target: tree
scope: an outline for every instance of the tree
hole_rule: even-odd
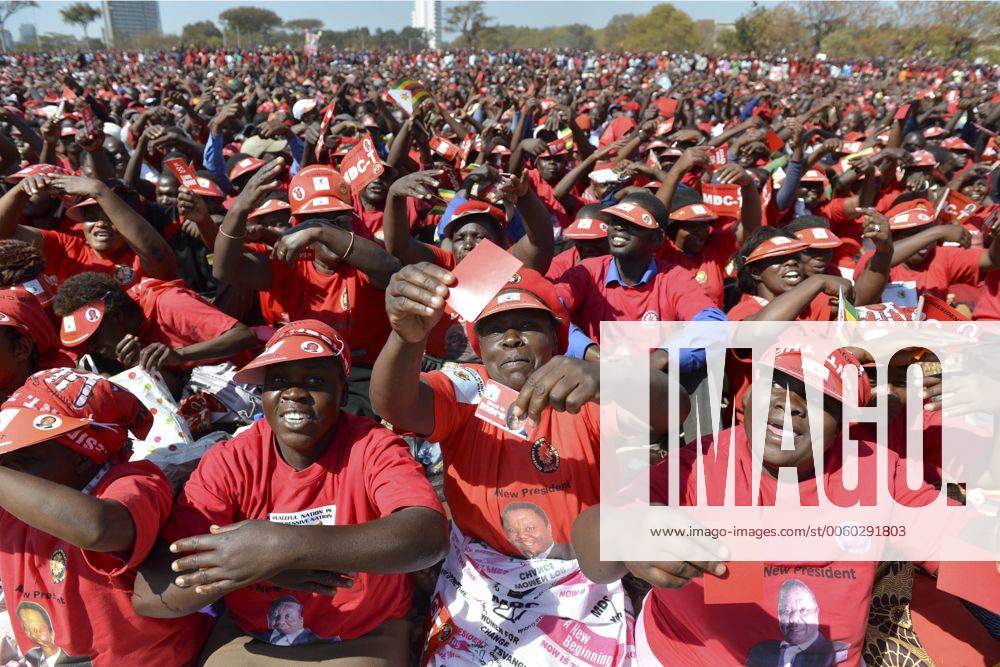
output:
[[[446,13],[445,26],[447,31],[453,33],[459,33],[460,37],[456,42],[466,46],[478,46],[482,34],[491,27],[493,19],[485,13],[483,2],[478,1],[461,4],[447,8]]]
[[[85,40],[89,40],[88,29],[89,24],[101,16],[101,11],[95,7],[83,2],[77,2],[59,10],[64,23],[79,25],[83,28]]]
[[[30,0],[10,0],[8,1],[0,2],[0,33],[4,31],[6,21],[12,16],[23,9],[30,7],[37,7],[37,2]],[[0,39],[0,51],[6,52],[6,45],[5,40]]]
[[[211,21],[206,20],[183,26],[180,38],[183,43],[198,46],[216,46],[222,43],[223,34],[215,24]]]
[[[223,11],[219,14],[219,18],[226,26],[228,30],[249,35],[253,34],[268,35],[271,30],[282,25],[282,21],[276,13],[270,10],[254,7],[237,7]]]
[[[627,25],[622,47],[629,51],[670,50],[688,50],[696,48],[699,42],[694,23],[688,15],[670,4],[661,4],[653,7],[648,14],[636,18]]]
[[[601,30],[598,42],[602,49],[615,49],[620,48],[623,41],[628,24],[632,22],[636,17],[632,14],[622,14],[613,16],[603,30]]]
[[[837,0],[811,0],[807,2],[795,3],[795,10],[801,15],[805,26],[809,33],[813,48],[819,49],[824,38],[832,32],[842,29],[850,23],[857,23],[861,12],[871,11],[872,7],[860,8],[866,3],[852,2]]]
[[[300,31],[307,30],[313,33],[324,28],[324,22],[319,19],[304,18],[306,19],[293,19],[284,23],[284,27],[289,30]]]

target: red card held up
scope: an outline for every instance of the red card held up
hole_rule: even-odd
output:
[[[209,187],[203,186],[199,181],[192,167],[181,158],[169,158],[162,163],[174,174],[180,185],[184,186],[193,193],[199,195],[213,195],[216,191]]]
[[[765,136],[765,140],[768,147],[772,153],[781,151],[785,145],[785,141],[772,130],[768,130]]]
[[[762,563],[756,562],[727,562],[727,572],[722,578],[709,574],[703,575],[704,599],[705,604],[727,604],[760,603],[763,598],[764,573]]]
[[[487,240],[483,240],[468,254],[453,272],[458,284],[450,288],[447,305],[464,320],[469,322],[474,321],[493,298],[523,265],[521,261],[498,246]]]
[[[952,540],[943,544],[942,555],[947,559],[940,562],[937,580],[938,589],[961,598],[985,608],[995,613],[1000,613],[1000,573],[997,569],[996,558],[987,552],[969,544]],[[971,557],[989,558],[981,561],[956,561],[955,558],[967,558]]]
[[[898,107],[896,111],[894,116],[894,120],[905,120],[909,113],[911,106],[910,104],[903,104]]]

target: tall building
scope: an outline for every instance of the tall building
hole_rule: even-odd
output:
[[[433,50],[439,47],[442,31],[442,10],[440,0],[414,0],[414,5],[412,16],[411,27],[426,31],[429,45]]]
[[[14,42],[13,37],[10,31],[4,28],[0,33],[0,44],[5,52],[14,48]]]
[[[144,34],[153,33],[159,35],[162,31],[158,0],[102,0],[102,7],[104,40],[110,46],[116,46],[116,40],[120,43],[133,37]]]
[[[37,37],[37,32],[34,24],[21,24],[19,28],[20,40],[23,44],[33,47],[36,45]]]

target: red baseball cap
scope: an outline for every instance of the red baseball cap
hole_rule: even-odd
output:
[[[841,246],[844,242],[830,230],[822,227],[813,227],[799,230],[795,232],[797,238],[807,244],[810,248],[817,249],[831,249]]]
[[[479,344],[474,325],[489,316],[501,312],[520,309],[537,309],[549,312],[556,321],[559,348],[555,353],[560,353],[566,350],[568,346],[570,319],[565,307],[559,297],[553,284],[538,272],[527,268],[521,268],[491,301],[486,306],[474,322],[466,323],[468,339],[476,354],[480,355]]]
[[[934,167],[938,164],[936,159],[933,154],[925,150],[917,150],[911,154],[912,161],[908,164],[904,164],[904,168],[915,168]]]
[[[234,165],[232,170],[229,174],[229,179],[232,181],[244,175],[255,171],[262,167],[265,163],[263,160],[253,157],[248,156],[240,160]]]
[[[806,243],[795,238],[784,236],[775,236],[765,240],[756,247],[745,259],[745,264],[753,263],[761,260],[788,255],[797,254],[809,247]]]
[[[279,199],[269,199],[255,209],[248,215],[248,219],[251,219],[279,211],[286,211],[290,209],[290,205],[289,203]]]
[[[83,222],[85,220],[83,212],[87,207],[99,207],[98,202],[92,198],[87,198],[72,206],[66,211],[66,216],[72,220],[79,222]]]
[[[938,126],[933,126],[928,128],[923,131],[923,136],[926,138],[934,138],[945,134],[945,130]]]
[[[351,363],[351,352],[346,342],[334,328],[327,324],[318,320],[307,319],[297,321],[284,325],[271,336],[264,351],[235,374],[233,380],[239,383],[259,385],[264,383],[264,367],[271,365],[306,359],[316,359],[328,357],[339,358],[346,377],[350,375]]]
[[[891,230],[901,230],[929,224],[934,222],[933,205],[928,199],[913,199],[893,206],[887,211],[886,215],[889,220]]]
[[[563,237],[567,239],[576,240],[591,240],[605,238],[607,237],[607,224],[599,219],[591,218],[578,218],[563,230]]]
[[[780,348],[776,350],[772,360],[773,368],[787,375],[809,384],[817,378],[822,384],[821,389],[827,396],[844,403],[845,388],[843,377],[846,371],[850,377],[856,377],[859,405],[864,406],[870,401],[872,392],[871,383],[861,364],[855,356],[842,349],[834,350],[821,364],[807,355],[811,348],[807,348],[805,357],[800,348]]]
[[[475,200],[471,200],[456,208],[452,216],[444,230],[445,237],[449,237],[454,230],[458,228],[457,224],[460,220],[474,216],[487,216],[493,218],[493,220],[502,230],[506,222],[506,214],[504,210],[486,202]]]
[[[828,179],[824,173],[816,169],[808,169],[799,181],[801,182],[816,182],[823,183],[824,185],[828,183]]]
[[[614,216],[627,221],[644,228],[655,229],[660,228],[654,217],[648,210],[632,202],[619,202],[618,204],[602,209],[602,213]]]
[[[297,174],[289,183],[289,201],[292,214],[298,216],[314,213],[342,211],[353,211],[349,188],[340,173],[330,167],[319,165],[312,165]]]
[[[670,213],[669,217],[671,221],[686,222],[710,222],[718,219],[718,216],[705,204],[694,203],[682,207]]]
[[[941,142],[941,147],[955,151],[962,151],[974,153],[975,149],[958,137],[949,137]]]
[[[208,178],[199,176],[195,178],[199,187],[209,191],[207,192],[199,192],[198,194],[203,197],[207,197],[225,199],[226,195],[216,183]]]
[[[91,337],[99,327],[105,314],[105,303],[102,298],[83,306],[63,317],[60,329],[60,340],[68,347],[74,347],[83,343]]]
[[[47,164],[34,164],[23,168],[5,178],[6,183],[15,184],[28,177],[38,175],[43,175],[60,176],[69,174],[66,170],[58,166]]]
[[[36,297],[22,288],[18,287],[0,290],[0,326],[10,326],[16,329],[22,334],[30,336],[34,341],[39,354],[43,354],[59,346],[54,329],[46,312]]]
[[[128,436],[130,430],[137,438],[146,438],[153,423],[152,414],[134,395],[101,376],[69,368],[46,369],[33,375],[0,406],[0,425],[0,454],[45,441],[53,440],[99,463],[128,460],[131,454]]]

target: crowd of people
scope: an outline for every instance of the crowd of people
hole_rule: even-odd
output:
[[[535,51],[368,52],[230,51],[191,48],[169,52],[22,53],[0,56],[0,177],[0,577],[6,609],[0,664],[20,665],[273,665],[302,662],[336,665],[990,665],[1000,660],[1000,620],[996,612],[936,589],[937,563],[888,562],[762,563],[765,590],[755,603],[707,604],[703,581],[726,574],[726,562],[606,562],[599,558],[601,322],[609,321],[774,321],[921,320],[932,307],[953,319],[1000,320],[999,67],[967,62],[848,62],[779,56]],[[796,466],[805,494],[816,490],[803,380],[789,351],[777,359],[764,468]],[[655,408],[650,414],[650,456],[659,461],[671,430],[695,448],[737,447],[737,466],[749,466],[749,371],[737,365],[727,379],[723,411],[736,425],[714,441]],[[673,363],[662,349],[651,354],[651,405],[667,405],[670,368],[680,373],[682,419],[703,385],[706,355],[687,349]],[[905,416],[907,366],[923,368],[925,433],[940,427],[940,362],[916,349],[889,374],[894,419]],[[448,307],[461,277],[490,272],[486,251],[521,266],[473,317]],[[844,389],[835,371],[823,386],[825,443],[839,434]],[[843,351],[826,360],[830,369],[856,368],[863,402],[875,392],[867,361]],[[945,475],[933,455],[922,486],[905,491],[914,502],[938,493]],[[480,406],[505,391],[515,396],[506,427],[483,416]],[[188,436],[172,442],[153,435],[164,417],[181,422]],[[778,481],[766,475],[759,494],[773,502]],[[832,449],[823,476],[842,475]],[[786,427],[794,430],[794,452],[779,446]],[[997,498],[1000,478],[976,490]],[[651,500],[665,503],[666,490],[653,485]],[[894,462],[907,450],[889,437]],[[165,466],[158,451],[187,464]]]

